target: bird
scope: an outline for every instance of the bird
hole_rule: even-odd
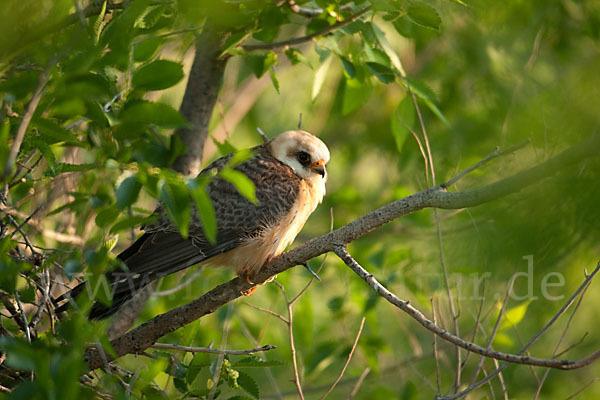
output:
[[[178,229],[170,220],[164,205],[158,205],[154,212],[157,219],[142,228],[144,233],[116,257],[121,261],[122,266],[105,274],[112,292],[112,303],[108,305],[95,301],[87,318],[94,320],[103,319],[113,314],[145,286],[155,280],[195,265],[225,266],[234,268],[239,276],[253,284],[252,277],[274,257],[282,253],[294,240],[311,214],[322,201],[326,193],[327,172],[326,166],[330,158],[330,153],[325,143],[312,134],[300,129],[286,131],[263,143],[250,149],[252,157],[233,168],[247,176],[255,185],[256,202],[251,201],[240,193],[232,183],[219,176],[218,172],[224,169],[232,159],[233,153],[216,160],[201,171],[198,177],[211,177],[205,189],[214,207],[217,226],[216,241],[212,242],[206,237],[198,211],[194,204],[187,238],[183,237]],[[83,282],[55,300],[58,313],[67,309],[69,300],[83,291],[87,282]],[[255,290],[256,286],[247,293],[241,293],[249,295]],[[62,300],[68,300],[63,305],[58,305]]]

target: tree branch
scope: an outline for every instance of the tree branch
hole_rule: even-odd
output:
[[[514,363],[561,369],[567,370],[579,368],[588,365],[600,357],[600,351],[596,351],[591,355],[583,359],[578,361],[551,359],[543,359],[500,352],[492,350],[467,341],[451,333],[437,325],[427,318],[418,310],[411,305],[390,292],[374,278],[375,277],[359,265],[348,252],[344,246],[337,246],[334,251],[337,255],[379,295],[395,306],[401,309],[427,329],[434,333],[445,340],[467,350],[487,357]],[[600,268],[600,263],[596,269],[586,280],[585,286]]]
[[[30,122],[36,110],[49,77],[49,72],[50,64],[40,75],[37,86],[20,123],[14,140],[0,176],[0,181],[9,176],[11,173],[22,143]]]
[[[265,345],[261,347],[251,349],[241,350],[225,350],[215,349],[211,347],[194,347],[178,345],[174,344],[162,343],[156,343],[149,347],[155,348],[196,353],[200,352],[205,353],[219,354],[230,355],[240,355],[253,354],[257,352],[267,351],[270,350],[278,348],[272,345]]]
[[[316,38],[327,34],[338,29],[348,25],[356,21],[363,15],[370,10],[369,6],[345,20],[334,24],[312,34],[279,42],[244,45],[239,46],[244,50],[248,51],[259,50],[273,50],[285,48],[295,45],[301,44],[312,40]]]
[[[218,92],[221,86],[226,63],[226,59],[218,57],[221,52],[222,43],[225,38],[209,26],[205,26],[204,32],[197,37],[194,61],[190,71],[188,80],[180,111],[189,123],[187,127],[181,128],[176,131],[186,148],[186,152],[177,159],[172,167],[177,171],[188,176],[196,176],[202,170],[202,159],[204,146],[208,133],[209,123],[217,98]]]
[[[304,244],[282,254],[260,270],[253,280],[257,283],[262,283],[272,276],[353,241],[382,225],[410,213],[429,207],[456,209],[475,206],[521,190],[555,174],[561,170],[591,157],[599,157],[600,136],[592,136],[587,140],[534,167],[480,188],[461,192],[446,192],[443,185],[429,188],[381,207],[332,232],[310,240]],[[240,297],[242,291],[246,291],[252,287],[246,280],[237,277],[226,283],[222,284],[191,302],[155,317],[111,342],[116,356],[139,353],[153,344],[162,336],[217,310],[221,306]],[[92,347],[85,352],[85,359],[90,369],[94,369],[104,365],[99,350]]]

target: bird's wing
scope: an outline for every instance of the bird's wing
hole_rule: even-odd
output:
[[[198,211],[194,208],[190,225],[188,238],[183,238],[176,227],[171,223],[163,207],[159,206],[155,212],[159,214],[159,219],[144,228],[145,233],[118,256],[125,266],[107,273],[106,277],[111,284],[113,302],[111,306],[106,306],[96,301],[88,317],[93,319],[106,317],[114,313],[124,303],[135,295],[139,290],[152,281],[232,250],[277,223],[291,211],[300,191],[301,180],[292,169],[271,156],[264,145],[253,149],[256,153],[254,157],[238,165],[235,169],[247,176],[255,185],[257,204],[253,204],[246,198],[228,181],[217,176],[212,178],[206,189],[214,207],[217,224],[217,232],[216,243],[212,243],[205,237]],[[217,160],[207,167],[201,174],[211,173],[215,169],[220,172],[231,160],[231,154]],[[56,301],[75,296],[82,291],[87,283],[82,283],[68,294],[59,297]],[[65,304],[59,309],[64,310]]]
[[[301,180],[290,168],[269,155],[260,145],[259,151],[253,158],[234,168],[241,172],[254,182],[257,204],[253,204],[238,191],[230,182],[218,177],[212,178],[207,187],[207,192],[214,206],[217,223],[217,232],[216,243],[212,243],[205,237],[201,221],[195,208],[189,230],[189,237],[185,240],[169,221],[163,210],[158,222],[144,228],[146,233],[128,249],[118,256],[126,265],[129,274],[146,275],[147,279],[153,280],[204,261],[210,258],[234,249],[246,240],[258,235],[265,229],[276,223],[289,212],[297,198]],[[230,156],[226,156],[209,165],[202,173],[215,168],[220,171],[229,161]]]

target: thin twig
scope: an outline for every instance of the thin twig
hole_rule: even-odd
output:
[[[437,335],[433,333],[433,351],[435,363],[436,371],[436,384],[437,388],[436,388],[438,397],[441,393],[441,373],[440,368],[438,348]],[[433,318],[433,323],[437,325],[438,324],[434,299],[431,297],[432,312]]]
[[[417,133],[398,115],[397,117],[398,119],[412,135],[415,140],[416,141],[424,161],[425,176],[426,182],[429,182],[429,164],[428,159],[426,155],[425,150],[419,137]]]
[[[153,296],[161,297],[166,296],[173,294],[186,287],[193,282],[196,277],[201,273],[203,267],[199,267],[183,282],[180,284],[172,288],[166,290],[160,291],[154,291]]]
[[[312,284],[314,280],[318,278],[318,275],[321,271],[327,259],[328,253],[326,253],[317,270],[312,276],[311,278],[305,286],[290,302],[291,305],[295,304],[295,303],[308,289]],[[333,230],[334,221],[333,210],[333,206],[330,209],[330,232],[334,231]]]
[[[511,363],[530,365],[567,370],[579,368],[586,366],[600,358],[600,350],[583,359],[575,361],[569,360],[543,359],[524,356],[520,356],[524,349],[516,354],[505,353],[486,349],[474,343],[469,342],[459,337],[436,325],[408,302],[404,301],[388,290],[375,279],[373,275],[368,272],[359,264],[354,259],[343,246],[339,246],[334,249],[335,254],[358,275],[372,288],[382,297],[405,312],[427,329],[436,334],[445,340],[472,352],[482,355]],[[559,312],[542,330],[528,342],[527,347],[533,343],[541,334],[551,326],[561,313]],[[600,269],[600,262],[592,274],[586,278],[586,284]],[[581,286],[576,293],[577,295],[581,290]]]
[[[289,324],[289,320],[282,315],[273,311],[254,305],[250,303],[245,302],[241,304],[243,304],[262,312],[264,312],[275,317],[279,319],[287,325]]]
[[[221,374],[221,371],[224,359],[225,353],[219,353],[215,370],[212,378],[213,382],[213,385],[208,396],[208,400],[212,400],[214,398],[218,385]],[[223,326],[222,341],[221,346],[226,346],[230,326],[231,306],[228,305],[226,318]]]
[[[354,342],[346,361],[340,373],[337,378],[329,389],[319,400],[324,400],[334,389],[342,378],[351,360],[358,343],[360,337],[363,329],[366,318],[363,316],[361,323]]]
[[[457,175],[448,181],[440,185],[440,186],[444,188],[448,188],[455,184],[459,180],[474,170],[479,168],[493,159],[503,155],[512,153],[524,147],[530,143],[529,138],[527,140],[503,150],[498,147],[481,160],[475,164],[467,168]]]
[[[304,400],[304,397],[298,371],[296,351],[293,330],[293,305],[288,299],[286,292],[283,286],[276,281],[274,282],[279,288],[283,295],[287,305],[288,315],[288,336],[289,336],[293,370],[294,374],[294,383],[300,399]]]
[[[35,313],[30,322],[29,325],[34,330],[41,317],[44,309],[49,302],[50,286],[50,280],[49,269],[44,269],[42,276],[41,274],[43,287],[42,292],[42,298]]]
[[[483,292],[481,296],[481,300],[479,306],[476,318],[475,319],[475,327],[473,331],[473,334],[471,338],[471,342],[475,342],[476,337],[478,330],[479,327],[481,323],[481,315],[485,299],[485,280],[483,280]],[[467,351],[467,353],[464,360],[463,359],[462,368],[464,369],[471,353],[471,352]]]
[[[244,50],[248,51],[259,50],[273,50],[285,48],[295,45],[301,44],[312,40],[316,38],[327,34],[350,24],[358,20],[363,15],[369,11],[371,7],[366,7],[366,8],[358,12],[349,18],[343,21],[334,24],[312,34],[300,37],[278,42],[258,44],[243,45],[239,46]]]
[[[26,338],[27,338],[30,343],[31,341],[31,335],[27,317],[22,306],[22,305],[18,291],[19,290],[15,290],[15,298],[17,303],[18,309],[24,322]]]
[[[289,0],[284,2],[287,4],[291,11],[297,14],[307,17],[313,17],[321,14],[325,11],[321,8],[309,8],[298,5],[294,0]]]
[[[36,110],[49,77],[49,66],[39,75],[38,83],[31,100],[22,119],[11,147],[10,152],[6,160],[0,180],[2,180],[11,174],[13,166],[15,163],[19,151],[30,122]]]
[[[600,271],[600,261],[590,275],[586,272],[584,281],[556,314],[547,322],[545,326],[532,337],[516,354],[518,356],[523,353],[544,334],[571,305],[597,273]],[[463,397],[487,382],[492,379],[510,365],[510,362],[505,362],[498,368],[479,381],[460,392],[439,400],[453,400]],[[598,351],[585,358],[577,361],[570,361],[567,368],[561,367],[561,369],[574,369],[583,367],[590,364],[600,357],[600,352]],[[530,356],[524,358],[532,359]]]
[[[443,245],[443,237],[440,218],[438,209],[434,207],[434,214],[436,225],[436,230],[440,255],[440,261],[442,268],[446,293],[448,300],[454,329],[454,333],[458,338],[460,335],[458,320],[458,315],[455,308],[454,301],[451,290]],[[418,118],[424,140],[432,180],[432,184],[436,185],[436,180],[434,164],[431,149],[427,132],[423,117],[415,95],[410,86],[408,80],[406,80],[406,86],[411,96]],[[461,367],[462,359],[460,347],[456,347],[456,370],[454,386],[454,392],[458,391],[460,386],[462,369]]]
[[[367,376],[371,371],[371,367],[366,367],[361,374],[348,397],[348,400],[352,400],[356,395],[362,384]]]
[[[269,139],[262,129],[259,127],[256,128],[262,139],[264,143],[270,142],[269,141]]]
[[[188,352],[193,353],[209,353],[214,354],[233,355],[237,355],[252,354],[258,352],[266,351],[278,348],[273,345],[264,345],[264,346],[251,349],[243,350],[232,350],[216,349],[208,347],[195,347],[164,343],[156,343],[150,347],[152,348],[165,349]]]
[[[500,327],[500,323],[508,302],[509,296],[512,291],[514,284],[514,278],[509,283],[509,287],[508,287],[503,300],[502,305],[500,309],[493,328],[486,345],[487,350],[491,348],[499,327]],[[475,382],[483,364],[485,357],[482,356],[474,372],[469,385],[471,385]]]
[[[240,314],[237,309],[235,310],[242,332],[246,338],[253,344],[251,345],[257,346],[259,342],[259,339],[255,338],[248,328]],[[280,400],[284,399],[282,395],[278,384],[270,368],[265,368],[264,371],[268,378],[275,391],[276,397]],[[266,361],[267,359],[266,355],[263,352],[259,352],[258,355],[261,360]],[[269,325],[264,324],[265,327]]]
[[[584,288],[584,289],[575,306],[573,311],[569,317],[561,335],[555,347],[552,358],[556,358],[558,356],[558,352],[559,348],[563,341],[571,325],[571,323],[581,304],[586,292],[589,287],[591,282]],[[550,371],[551,370],[546,370],[540,382],[539,383],[535,394],[533,400],[537,400],[541,391],[543,385]]]
[[[570,400],[576,398],[576,397],[590,386],[596,382],[600,381],[600,378],[594,378],[589,382],[577,391],[565,399],[566,400]]]

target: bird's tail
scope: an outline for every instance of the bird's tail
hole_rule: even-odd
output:
[[[129,272],[122,268],[118,268],[117,270],[106,273],[101,280],[95,282],[96,287],[92,287],[91,281],[84,281],[60,296],[52,300],[55,307],[55,312],[59,314],[66,311],[78,296],[85,292],[92,299],[96,298],[96,293],[100,290],[107,290],[112,302],[108,305],[96,300],[90,310],[89,319],[95,320],[106,318],[114,314],[126,302],[131,299],[155,278],[147,274],[136,274]],[[146,234],[142,236],[127,249],[118,255],[117,258],[126,263],[128,258],[137,251],[144,242],[148,239],[149,235]]]
[[[108,305],[96,300],[91,309],[88,318],[94,320],[107,318],[116,312],[120,307],[137,294],[147,285],[152,281],[146,276],[137,276],[123,272],[120,274],[121,280],[110,282],[103,288],[109,288],[111,291],[112,302]],[[82,295],[85,291],[90,298],[97,297],[92,294],[95,291],[90,286],[90,281],[84,281],[65,293],[54,299],[55,311],[58,314],[67,310],[78,296]]]

